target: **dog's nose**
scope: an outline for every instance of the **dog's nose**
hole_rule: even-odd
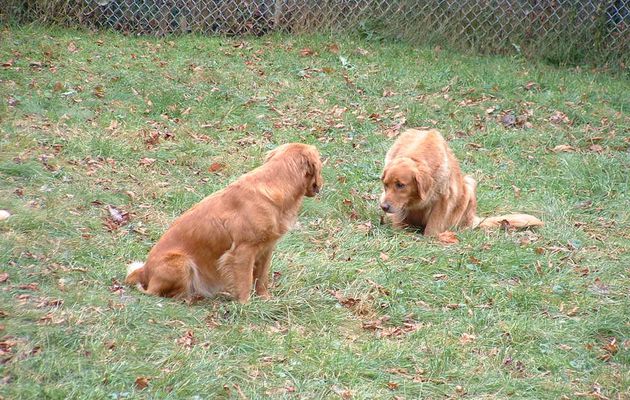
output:
[[[381,207],[384,212],[389,212],[391,208],[391,205],[387,203],[383,203],[382,205],[381,203]]]

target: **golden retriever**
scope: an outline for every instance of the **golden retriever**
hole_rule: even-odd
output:
[[[323,184],[322,164],[318,150],[313,146],[297,143],[281,145],[268,153],[263,165],[244,175],[222,190],[207,197],[177,218],[151,250],[145,263],[133,263],[128,267],[126,283],[135,284],[146,293],[167,297],[188,298],[196,296],[209,296],[225,291],[241,303],[247,303],[253,285],[257,295],[269,299],[269,277],[272,252],[277,242],[294,224],[304,196],[313,197],[319,192]]]
[[[476,181],[471,176],[462,174],[458,161],[442,136],[437,130],[424,130],[408,129],[401,134],[386,154],[383,173],[381,178],[384,188],[380,201],[380,206],[396,227],[415,227],[421,229],[427,236],[435,236],[451,228],[463,228],[480,226],[486,228],[496,226],[506,223],[514,227],[539,226],[543,223],[533,216],[525,214],[513,214],[483,219],[476,215],[477,202],[476,197]]]

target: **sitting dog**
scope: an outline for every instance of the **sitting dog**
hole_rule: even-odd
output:
[[[177,218],[151,250],[145,263],[133,263],[128,267],[126,283],[135,284],[144,292],[165,297],[188,298],[196,296],[210,296],[225,290],[241,303],[248,302],[253,284],[257,295],[269,299],[269,277],[272,252],[277,242],[294,224],[304,196],[312,197],[318,193],[323,185],[322,166],[319,153],[314,146],[297,143],[283,145],[269,152],[263,165],[244,175],[222,190],[207,197]]]
[[[462,174],[458,161],[440,133],[435,130],[424,131],[412,129],[408,129],[401,134],[387,153],[383,173],[381,178],[384,188],[380,201],[380,206],[396,227],[415,227],[421,229],[427,236],[435,236],[451,228],[483,227],[488,228],[506,223],[514,227],[541,226],[542,222],[535,217],[525,214],[513,214],[483,219],[476,215],[477,202],[476,197],[476,181],[471,176]]]

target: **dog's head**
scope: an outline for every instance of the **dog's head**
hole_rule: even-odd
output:
[[[322,164],[319,153],[316,147],[300,143],[288,143],[280,146],[269,152],[266,157],[265,163],[274,160],[284,160],[293,164],[298,170],[298,174],[303,175],[306,181],[305,190],[305,196],[312,197],[319,193],[324,183],[322,175]]]
[[[419,203],[427,197],[433,184],[433,180],[427,168],[408,158],[399,158],[394,160],[386,166],[381,177],[383,185],[383,192],[380,198],[380,207],[387,213],[402,213],[415,203]]]

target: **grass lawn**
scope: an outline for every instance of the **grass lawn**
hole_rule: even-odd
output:
[[[232,398],[473,399],[630,399],[630,197],[630,81],[625,77],[577,69],[561,69],[518,58],[479,56],[405,44],[326,36],[241,38],[195,37],[156,39],[32,26],[0,30],[0,207],[13,215],[0,223],[0,399]],[[122,285],[126,263],[143,259],[174,217],[259,164],[267,150],[291,140],[317,145],[326,161],[324,189],[319,197],[305,200],[298,224],[279,244],[273,258],[273,300],[254,299],[244,307],[223,297],[191,303],[147,296]],[[519,211],[538,215],[547,225],[538,231],[457,232],[459,242],[451,245],[379,224],[379,178],[384,155],[399,127],[435,126],[448,138],[465,171],[477,177],[480,215]]]

